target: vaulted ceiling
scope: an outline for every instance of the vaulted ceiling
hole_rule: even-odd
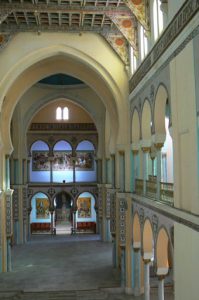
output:
[[[45,31],[76,32],[80,34],[86,31],[95,32],[101,34],[123,61],[125,65],[129,65],[129,46],[133,47],[135,55],[138,55],[138,22],[144,27],[147,32],[150,31],[149,12],[149,0],[0,0],[0,48],[3,48],[9,40],[10,37],[19,32],[35,31],[39,33]]]

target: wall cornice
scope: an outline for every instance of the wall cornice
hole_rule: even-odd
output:
[[[130,80],[129,85],[130,83],[130,93],[135,89],[140,82],[151,69],[153,66],[172,43],[179,35],[188,23],[189,23],[199,10],[199,1],[187,0],[179,11],[174,17],[159,39],[140,66]],[[186,45],[193,37],[199,33],[199,27],[197,27],[184,41],[170,57],[169,61],[178,54]]]

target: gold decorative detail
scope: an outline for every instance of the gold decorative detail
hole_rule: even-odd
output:
[[[145,153],[150,152],[150,147],[142,147],[142,151]]]

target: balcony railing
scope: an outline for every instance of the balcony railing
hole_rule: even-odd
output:
[[[150,180],[147,180],[146,183],[146,192],[145,196],[152,199],[162,202],[168,205],[173,206],[174,194],[173,188],[174,189],[173,183],[170,183],[160,182],[160,195],[157,200],[157,184],[156,177],[150,177]],[[135,182],[135,190],[136,194],[140,195],[144,195],[144,181],[141,179],[136,179]]]

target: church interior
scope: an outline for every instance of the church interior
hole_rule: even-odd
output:
[[[199,290],[198,280],[199,264],[197,257],[199,249],[199,42],[199,1],[193,0],[0,0],[0,7],[0,299],[59,300],[123,300],[127,299],[148,300],[198,300]]]

